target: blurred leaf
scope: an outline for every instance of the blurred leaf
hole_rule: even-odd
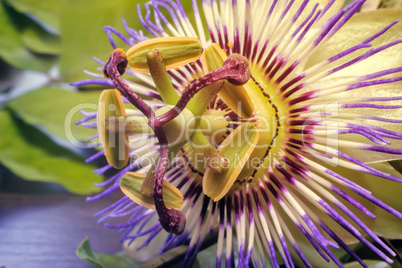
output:
[[[28,69],[36,71],[46,71],[54,64],[55,58],[47,55],[39,55],[31,51],[25,47],[20,30],[23,26],[21,25],[28,23],[27,18],[20,14],[15,13],[15,11],[7,7],[0,1],[0,36],[4,37],[0,39],[0,57],[2,58],[8,63],[20,69]],[[18,25],[14,23],[17,21]]]
[[[400,255],[394,258],[394,263],[392,264],[392,268],[402,268],[402,263],[401,258],[402,260],[401,256],[402,254],[402,247],[398,247],[396,248],[397,254],[398,255]],[[398,244],[399,241],[399,246],[401,241],[399,240],[398,242],[397,240],[395,244]]]
[[[216,263],[217,248],[217,244],[215,244],[197,254],[196,262],[194,266],[195,267],[215,267]]]
[[[173,268],[180,267],[180,265],[176,262],[178,262],[184,258],[189,246],[184,245],[181,245],[167,251],[154,258],[139,266],[138,268],[153,268],[157,267],[170,266]]]
[[[22,13],[26,13],[28,15],[33,15],[41,21],[55,28],[55,29],[59,29],[60,14],[67,1],[68,0],[42,0],[38,1],[32,0],[5,0],[9,3],[18,11]]]
[[[160,254],[152,259],[141,265],[137,268],[148,268],[165,267],[178,268],[185,257],[188,250],[189,246],[184,244],[168,250]],[[213,234],[211,233],[207,234],[201,246],[200,251],[197,255],[194,264],[191,266],[195,268],[204,267],[214,267],[216,263],[216,256],[218,235],[218,231],[219,230],[215,229]],[[233,242],[233,247],[236,248],[237,244],[235,239]]]
[[[402,174],[402,160],[394,160],[396,161],[391,161],[389,162],[393,168],[397,170],[398,172]]]
[[[23,31],[22,34],[22,40],[25,46],[31,50],[38,53],[49,54],[54,54],[56,55],[60,53],[61,47],[61,39],[59,36],[51,34],[46,31],[38,25],[33,23],[28,25]]]
[[[87,237],[81,243],[77,249],[76,253],[78,257],[87,261],[91,264],[96,268],[113,268],[117,267],[122,268],[128,268],[137,267],[140,263],[128,257],[123,253],[119,253],[114,255],[98,254],[93,252],[91,248]]]
[[[345,7],[349,5],[355,1],[356,0],[346,0],[344,3],[343,7]]]
[[[93,61],[92,57],[96,57],[106,62],[113,50],[108,39],[107,34],[103,32],[103,27],[109,25],[115,28],[127,37],[129,36],[125,31],[120,18],[125,18],[129,27],[136,30],[142,30],[146,36],[151,36],[141,24],[137,14],[137,4],[141,5],[142,14],[145,16],[145,9],[142,5],[150,0],[136,0],[138,1],[124,0],[109,1],[107,0],[99,0],[92,4],[88,1],[72,0],[65,6],[61,16],[61,33],[63,41],[60,69],[62,77],[67,81],[71,82],[87,78],[89,77],[82,72],[84,69],[94,71],[99,65]],[[191,21],[194,16],[191,5],[191,1],[181,1],[185,10],[190,10],[192,11],[188,13]],[[130,47],[114,35],[115,43],[125,51]],[[161,10],[165,14],[164,9]],[[170,18],[169,14],[166,18]]]
[[[367,265],[368,268],[391,268],[391,266],[390,264],[385,262],[386,261],[368,260],[363,260]],[[352,262],[347,264],[345,264],[345,268],[360,268],[362,267],[361,264],[356,261]]]
[[[336,258],[340,260],[342,263],[346,263],[350,262],[355,259],[354,258],[342,248],[337,248],[339,249],[333,248],[335,249],[331,249],[331,250]],[[366,246],[360,242],[356,242],[358,243],[347,243],[348,247],[353,251],[355,252],[361,248],[366,248]]]
[[[391,268],[391,265],[384,261],[374,260],[363,260],[367,265],[370,268]],[[363,267],[356,261],[349,263],[344,266],[346,268],[359,268]]]
[[[199,252],[196,257],[195,261],[191,267],[193,268],[212,267],[216,267],[216,265],[217,243],[208,248]],[[181,263],[179,262],[175,264],[170,266],[172,268],[179,268],[181,267]],[[160,267],[164,267],[162,266],[157,266]]]
[[[10,112],[6,110],[0,110],[0,162],[6,167],[22,178],[32,180],[54,182],[60,183],[69,191],[80,194],[88,194],[99,189],[92,184],[100,181],[100,177],[92,173],[93,166],[84,163],[84,160],[70,152],[66,149],[59,146],[39,131],[33,127],[28,125],[12,116]]]
[[[96,4],[87,1],[75,0],[70,0],[61,14],[61,34],[63,39],[63,43],[60,66],[61,76],[66,80],[70,82],[87,78],[89,77],[81,72],[85,69],[94,71],[99,65],[92,60],[94,56],[102,60],[106,61],[113,50],[108,40],[107,34],[102,31],[103,27],[107,25],[113,26],[119,31],[125,33],[124,28],[121,22],[121,18],[124,17],[129,25],[134,29],[139,28],[140,24],[137,14],[136,4],[148,2],[145,0],[136,1],[128,0],[115,0],[117,1],[102,0],[96,1]],[[114,36],[117,45],[125,50],[130,47]]]
[[[97,103],[100,95],[100,91],[75,92],[63,90],[58,88],[43,88],[38,90],[32,91],[24,95],[9,102],[8,105],[13,111],[21,116],[25,122],[45,128],[46,130],[60,138],[72,141],[85,141],[91,136],[96,134],[96,130],[87,128],[79,125],[75,125],[75,122],[84,117],[78,112],[84,108],[86,111],[95,112],[97,108]]]
[[[398,8],[402,8],[402,1],[400,0],[382,0],[381,5],[380,3],[380,8],[392,8],[396,9]]]
[[[0,76],[0,102],[2,102],[6,100],[7,99],[6,95],[1,95],[4,93],[9,93],[12,86],[14,82],[17,78],[19,74],[18,75],[18,70],[0,58],[0,71],[1,69]]]

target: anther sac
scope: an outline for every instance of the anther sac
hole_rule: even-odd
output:
[[[121,188],[127,195],[97,214],[102,222],[113,217],[130,218],[124,223],[108,227],[121,229],[126,251],[133,257],[147,259],[182,244],[189,244],[181,267],[191,267],[206,235],[218,228],[216,267],[262,267],[297,266],[318,267],[343,266],[330,249],[341,248],[363,266],[368,267],[349,247],[348,243],[359,241],[390,264],[395,253],[379,237],[386,229],[390,238],[400,235],[401,206],[383,192],[401,190],[401,175],[383,161],[402,159],[401,81],[402,63],[390,60],[390,66],[379,70],[376,64],[365,64],[388,50],[396,52],[402,43],[397,22],[391,19],[376,29],[356,33],[356,41],[342,51],[337,51],[326,58],[316,58],[325,49],[334,51],[333,46],[325,47],[328,42],[339,42],[337,35],[343,26],[347,27],[365,0],[358,0],[343,8],[339,0],[321,1],[312,0],[232,1],[193,1],[194,26],[184,11],[180,1],[156,0],[145,5],[147,14],[143,17],[140,8],[138,15],[149,36],[130,28],[123,22],[129,39],[111,27],[105,27],[114,51],[107,62],[99,61],[106,77],[88,72],[94,78],[73,83],[78,86],[98,84],[119,90],[127,113],[110,114],[99,123],[101,135],[124,137],[130,161],[113,176],[99,186],[107,188],[101,193],[87,200],[97,200]],[[87,161],[122,150],[102,140],[103,150]],[[84,113],[86,118],[79,122],[92,128],[96,114]],[[127,55],[114,44],[115,35],[126,43]],[[117,164],[111,159],[110,164],[96,171],[101,175]],[[355,17],[371,17],[362,13]],[[153,250],[139,250],[147,246]],[[165,242],[160,246],[161,236]]]

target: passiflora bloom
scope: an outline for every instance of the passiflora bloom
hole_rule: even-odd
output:
[[[83,113],[85,118],[78,122],[88,127],[98,128],[100,142],[103,150],[89,158],[88,162],[105,155],[109,164],[95,171],[100,175],[115,166],[120,171],[98,186],[107,188],[100,194],[87,200],[92,201],[102,198],[121,188],[126,196],[98,213],[101,222],[116,217],[126,220],[122,224],[106,226],[120,229],[127,252],[134,257],[145,259],[182,244],[190,244],[181,266],[191,267],[208,233],[216,234],[217,247],[216,266],[259,267],[302,264],[308,267],[343,266],[331,249],[342,248],[362,265],[367,266],[346,244],[359,241],[390,264],[395,253],[376,235],[401,235],[400,221],[395,227],[382,219],[392,222],[402,219],[402,214],[379,199],[400,189],[401,176],[384,161],[402,159],[402,122],[400,118],[402,105],[400,53],[394,55],[399,61],[381,62],[377,56],[387,51],[401,51],[400,35],[389,41],[385,38],[397,22],[391,19],[385,29],[366,30],[367,36],[353,44],[351,40],[333,41],[334,36],[360,8],[365,0],[358,0],[342,9],[343,1],[289,0],[252,1],[248,0],[192,1],[194,18],[190,20],[179,1],[157,0],[145,4],[145,17],[138,11],[138,18],[149,34],[129,28],[123,19],[126,36],[108,25],[104,28],[114,49],[107,63],[95,58],[104,74],[86,72],[94,78],[73,83],[77,86],[94,84],[114,88],[102,92],[97,113]],[[118,37],[128,46],[118,50],[113,40]]]

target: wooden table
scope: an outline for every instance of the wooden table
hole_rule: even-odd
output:
[[[86,203],[84,196],[76,196],[65,193],[51,194],[5,193],[0,193],[0,268],[39,268],[50,267],[54,268],[61,267],[93,267],[75,255],[75,251],[81,241],[88,235],[93,251],[111,254],[122,250],[119,241],[119,235],[116,230],[111,230],[96,222],[92,215],[120,197],[116,196],[91,203]]]

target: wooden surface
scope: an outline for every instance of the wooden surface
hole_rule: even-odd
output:
[[[85,203],[85,197],[72,195],[65,193],[52,194],[8,193],[2,192],[0,196],[0,268],[11,268],[78,267],[93,267],[86,262],[76,257],[75,251],[81,241],[88,235],[93,251],[111,254],[122,250],[119,241],[119,235],[116,230],[111,230],[96,222],[93,215],[119,197],[113,197],[90,203]]]

